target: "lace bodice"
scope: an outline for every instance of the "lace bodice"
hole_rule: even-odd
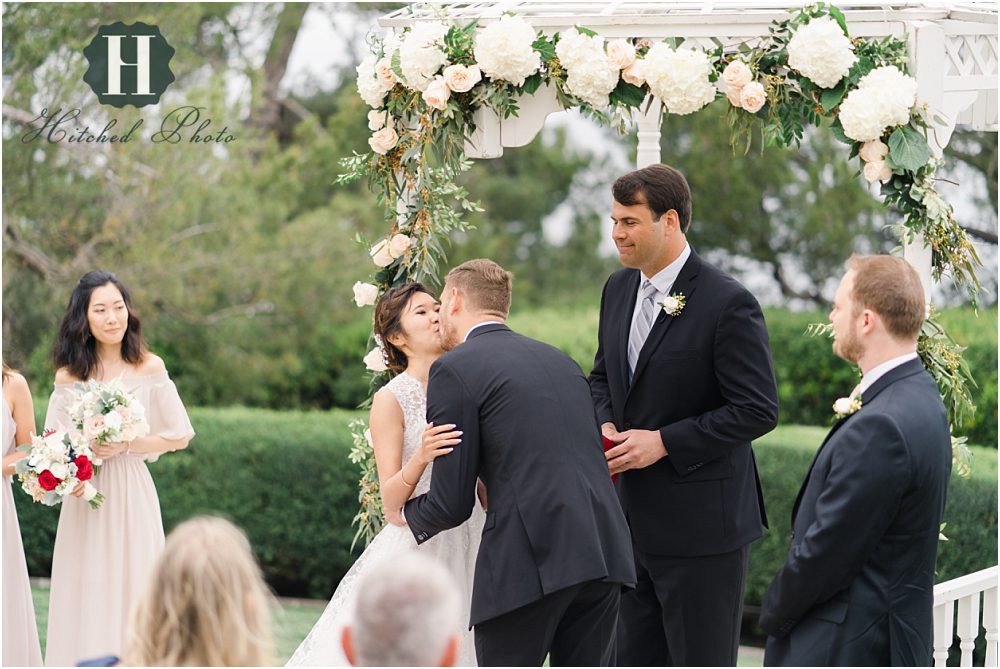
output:
[[[421,445],[426,424],[426,394],[422,385],[418,380],[403,371],[388,382],[385,387],[391,392],[401,407],[404,417],[404,433],[402,463],[407,462]],[[411,495],[412,498],[429,491],[433,463],[427,465]]]

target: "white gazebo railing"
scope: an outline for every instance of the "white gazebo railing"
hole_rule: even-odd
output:
[[[998,666],[998,570],[996,566],[936,585],[934,589],[934,666],[946,666],[950,649],[957,631],[960,642],[961,656],[960,666],[973,666],[973,651],[982,626],[985,630],[986,652],[984,666]]]

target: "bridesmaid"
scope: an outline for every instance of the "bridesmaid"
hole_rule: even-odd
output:
[[[56,372],[54,391],[48,406],[46,427],[72,428],[68,415],[74,382],[93,379],[104,382],[118,378],[145,408],[150,434],[129,443],[107,444],[95,449],[95,455],[105,460],[100,473],[93,477],[93,484],[106,498],[100,509],[92,509],[82,498],[67,498],[62,504],[54,548],[45,663],[50,666],[75,665],[79,660],[109,654],[120,655],[129,612],[141,593],[164,546],[164,535],[157,492],[145,462],[156,460],[160,454],[185,448],[195,434],[182,402],[161,359],[147,350],[128,291],[114,274],[94,270],[80,279],[72,294],[58,334],[54,352]],[[83,494],[81,486],[73,495]]]
[[[32,398],[25,377],[2,365],[3,410],[3,427],[2,436],[4,445],[2,507],[3,576],[2,587],[2,661],[4,666],[41,666],[42,659],[28,574],[11,486],[16,461],[26,456],[26,453],[14,451],[15,446],[30,443],[35,424]]]

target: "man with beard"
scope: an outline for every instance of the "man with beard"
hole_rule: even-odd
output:
[[[855,392],[835,404],[838,419],[818,451],[793,508],[791,551],[765,595],[759,625],[768,633],[765,666],[930,666],[932,654],[933,582],[937,544],[951,466],[950,434],[947,415],[936,383],[917,356],[917,341],[925,315],[925,298],[918,275],[904,259],[890,256],[853,257],[836,293],[830,318],[834,331],[833,353],[859,367],[863,376]]]

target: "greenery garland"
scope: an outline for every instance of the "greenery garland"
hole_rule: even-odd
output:
[[[664,113],[692,113],[718,97],[724,85],[731,105],[727,114],[733,148],[748,151],[757,132],[765,146],[798,147],[807,127],[829,122],[836,137],[850,147],[850,159],[860,155],[867,180],[880,182],[883,202],[903,215],[900,233],[910,239],[919,232],[932,250],[932,272],[936,281],[947,275],[975,301],[979,285],[973,271],[980,261],[946,200],[935,190],[937,161],[927,144],[931,110],[914,104],[916,83],[905,75],[907,48],[905,40],[891,36],[880,39],[850,38],[844,15],[835,6],[820,3],[792,11],[790,19],[774,22],[764,39],[706,52],[684,47],[682,40],[618,40],[607,42],[583,26],[550,36],[531,29],[524,43],[526,24],[512,15],[486,29],[510,33],[497,43],[508,49],[521,37],[524,47],[502,63],[488,66],[489,49],[477,50],[484,33],[476,20],[464,26],[418,23],[384,40],[370,39],[371,57],[358,68],[360,93],[374,110],[369,114],[372,152],[346,157],[338,184],[365,178],[385,212],[389,235],[370,246],[376,269],[371,282],[354,285],[358,306],[371,306],[387,288],[412,280],[436,285],[445,254],[442,240],[454,232],[469,229],[463,212],[481,210],[457,180],[471,165],[464,151],[466,139],[475,132],[475,111],[486,106],[503,119],[518,115],[517,99],[549,84],[563,108],[576,108],[600,123],[626,130],[634,113],[655,96],[664,103]],[[920,339],[920,356],[939,384],[954,431],[974,409],[968,390],[971,379],[961,351],[930,316]],[[384,524],[373,452],[362,420],[352,424],[354,439],[351,461],[361,466],[357,539],[370,541]],[[366,356],[374,390],[389,379],[377,347]],[[863,96],[894,120],[883,123],[876,118],[874,135],[858,139],[861,126],[872,124]],[[795,40],[796,32],[814,30],[818,38]],[[532,72],[503,72],[527,61]],[[829,54],[816,53],[816,44],[829,44]],[[964,439],[955,439],[955,452],[961,455]],[[373,242],[357,237],[366,247]]]

